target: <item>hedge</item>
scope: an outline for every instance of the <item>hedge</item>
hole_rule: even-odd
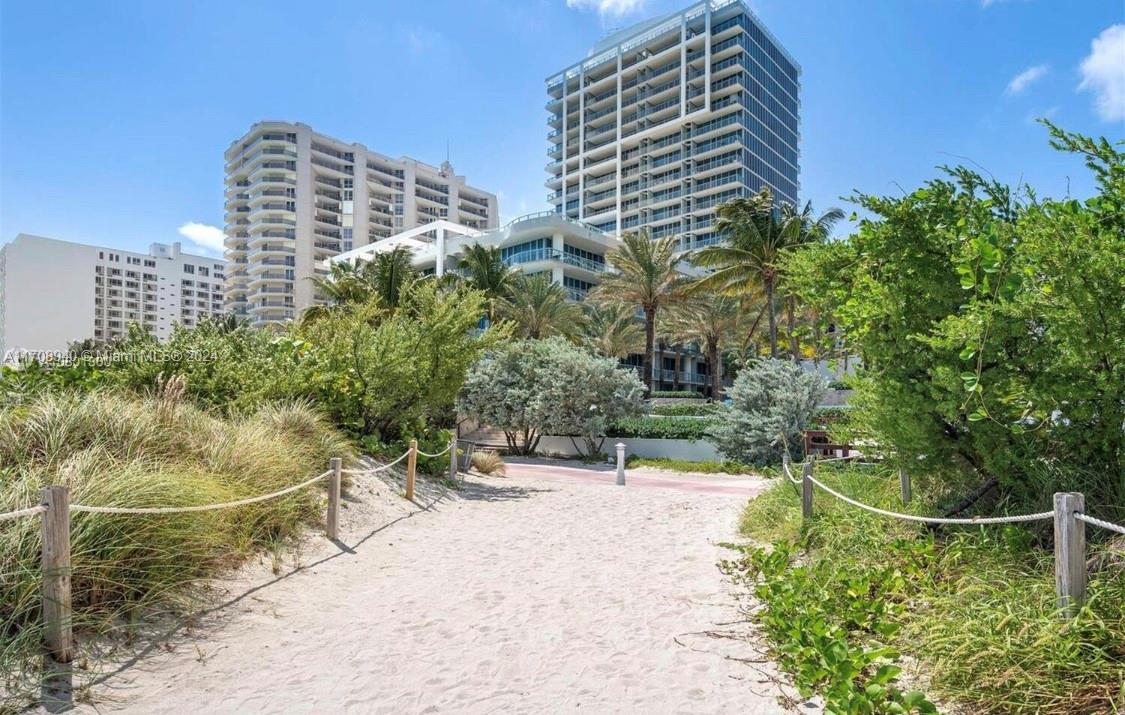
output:
[[[686,391],[654,391],[650,394],[652,398],[685,398],[702,399],[704,394],[694,391],[688,390]]]
[[[688,417],[658,416],[631,418],[617,421],[609,426],[607,432],[609,437],[622,437],[656,439],[677,439],[698,440],[704,438],[708,429],[712,426],[713,420]]]
[[[651,414],[655,415],[670,416],[706,416],[714,414],[718,412],[722,409],[719,405],[708,403],[674,403],[672,404],[665,404],[655,405],[651,407]]]

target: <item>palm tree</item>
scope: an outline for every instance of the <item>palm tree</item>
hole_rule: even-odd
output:
[[[774,210],[770,190],[766,188],[756,195],[748,198],[739,198],[717,207],[716,230],[727,239],[726,243],[698,249],[692,256],[693,264],[714,270],[711,274],[695,282],[692,291],[715,292],[735,296],[762,290],[765,294],[771,356],[777,356],[777,323],[775,294],[779,281],[779,259],[783,248],[793,243],[800,232],[800,221]]]
[[[467,247],[463,255],[459,259],[458,266],[464,271],[465,279],[471,286],[485,295],[487,302],[487,316],[489,323],[494,322],[499,305],[511,295],[519,271],[510,267],[504,262],[500,248],[472,244]]]
[[[621,246],[609,252],[605,258],[617,271],[607,274],[601,285],[594,289],[592,297],[596,302],[633,308],[640,307],[644,315],[645,340],[644,377],[649,392],[653,389],[656,318],[660,309],[674,301],[678,296],[682,283],[681,275],[677,269],[676,239],[671,236],[656,240],[650,240],[646,231],[624,234]]]
[[[844,211],[834,207],[815,217],[811,202],[807,202],[799,212],[789,204],[782,205],[782,222],[795,222],[800,226],[787,250],[798,250],[805,245],[824,242],[828,239],[835,224],[844,218]],[[797,335],[797,298],[793,290],[787,290],[786,300],[787,326],[789,335],[791,356],[795,364],[800,362],[800,342]]]
[[[571,335],[581,320],[581,310],[577,303],[569,301],[566,293],[562,286],[552,282],[549,276],[542,274],[528,276],[520,274],[515,278],[511,295],[500,304],[499,311],[501,316],[512,321],[515,326],[515,336],[530,339],[536,339],[559,335]]]
[[[601,305],[588,301],[583,304],[585,319],[582,323],[577,338],[578,343],[597,354],[620,359],[644,350],[644,330],[633,309],[622,305]]]
[[[392,309],[398,307],[404,291],[418,278],[417,270],[413,269],[411,251],[404,246],[398,246],[390,251],[377,254],[374,259],[364,265],[363,275],[372,295],[378,299],[381,305]]]
[[[666,319],[662,323],[663,332],[679,341],[698,344],[702,350],[709,367],[711,395],[713,400],[719,400],[722,375],[721,353],[723,345],[746,332],[744,328],[749,319],[749,313],[745,311],[741,300],[731,296],[707,294],[697,292],[676,303],[666,314]]]

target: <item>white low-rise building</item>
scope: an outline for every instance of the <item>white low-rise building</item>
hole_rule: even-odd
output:
[[[459,257],[470,244],[499,248],[505,262],[527,274],[549,274],[553,282],[563,286],[572,299],[581,300],[599,283],[607,270],[606,254],[621,244],[619,239],[581,222],[566,218],[554,212],[542,212],[518,218],[499,228],[484,231],[447,221],[437,221],[395,235],[329,259],[328,263],[369,260],[377,254],[405,246],[412,252],[414,268],[424,273],[442,275],[447,271],[456,269]]]
[[[161,340],[168,338],[177,323],[190,327],[206,316],[222,314],[226,262],[220,259],[182,253],[180,244],[151,243],[148,254],[70,242],[20,233],[13,241],[0,248],[0,354],[6,355],[13,351],[64,352],[70,343],[90,339],[105,343],[124,337],[131,322],[142,326]]]

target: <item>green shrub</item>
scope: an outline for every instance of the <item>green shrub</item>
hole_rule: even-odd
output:
[[[862,665],[871,654],[879,652],[885,665],[900,666],[897,650],[919,662],[931,696],[975,713],[1035,713],[1120,712],[1125,703],[1125,576],[1109,571],[1092,576],[1087,604],[1075,618],[1060,619],[1055,612],[1052,554],[1040,546],[1033,525],[953,527],[934,533],[920,525],[873,515],[816,491],[814,520],[802,523],[799,492],[787,483],[779,483],[748,504],[742,520],[742,532],[758,541],[774,541],[773,553],[752,546],[723,567],[752,587],[765,604],[760,616],[782,665],[806,691],[823,693],[829,703],[846,702],[879,671],[878,662]],[[817,476],[840,491],[866,503],[895,511],[919,513],[938,495],[920,486],[910,507],[900,504],[897,481],[892,472],[822,466]],[[839,712],[896,712],[874,708],[847,711],[841,704]],[[897,686],[893,679],[874,692],[884,693]],[[839,671],[840,662],[856,666]]]
[[[617,420],[610,425],[608,431],[608,437],[629,437],[634,438],[704,440],[713,424],[712,420],[687,417],[653,416],[644,416]]]
[[[717,413],[725,409],[720,405],[709,403],[681,404],[663,404],[653,405],[650,410],[652,415],[669,416],[709,416]]]
[[[651,398],[680,398],[703,399],[702,393],[690,390],[672,391],[660,391],[658,390],[651,393]]]
[[[510,449],[519,455],[534,452],[543,433],[575,438],[575,447],[581,440],[587,457],[599,454],[611,421],[641,414],[643,386],[634,371],[620,368],[615,359],[595,356],[559,336],[542,340],[526,340],[511,343],[491,352],[470,369],[457,403],[458,410],[484,424],[503,430]]]
[[[927,455],[914,469],[934,473],[952,468],[979,483],[982,477],[995,479],[1006,496],[1029,501],[1039,498],[1037,472],[1047,461],[1062,469],[1105,475],[1095,491],[1086,494],[1087,502],[1110,519],[1125,515],[1116,505],[1125,504],[1125,369],[1125,280],[1125,250],[1125,156],[1119,143],[1068,133],[1048,124],[1052,146],[1084,160],[1095,184],[1088,199],[1040,197],[1028,186],[1011,188],[965,167],[945,168],[941,177],[894,196],[856,195],[854,199],[867,216],[850,237],[788,252],[781,271],[806,304],[841,327],[851,348],[864,356],[853,399],[866,434],[906,458]]]
[[[136,399],[105,390],[88,393],[45,395],[0,415],[0,513],[35,504],[44,485],[69,485],[72,503],[128,507],[186,506],[230,501],[279,490],[327,470],[331,456],[350,457],[350,447],[319,414],[304,404],[266,406],[245,418],[221,419],[190,405],[155,399]],[[119,627],[157,603],[173,608],[196,593],[192,585],[232,566],[260,547],[293,538],[304,526],[322,519],[321,484],[276,499],[232,509],[165,515],[72,514],[71,537],[73,606],[81,640]],[[40,549],[39,519],[27,518],[0,523],[0,691],[23,692],[36,676],[42,630],[39,557]]]
[[[721,454],[732,461],[759,465],[780,462],[783,454],[787,453],[799,457],[803,452],[802,430],[807,426],[824,390],[824,379],[815,373],[807,372],[787,361],[765,359],[756,361],[740,372],[727,393],[733,402],[710,434]]]

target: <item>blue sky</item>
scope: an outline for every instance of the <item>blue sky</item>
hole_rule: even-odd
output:
[[[178,231],[186,222],[222,226],[222,150],[263,117],[306,122],[320,131],[389,154],[440,162],[449,144],[452,163],[470,182],[499,194],[504,219],[546,207],[545,77],[580,58],[610,29],[685,7],[683,0],[481,0],[445,2],[176,2],[55,2],[4,0],[0,5],[0,243],[22,232],[141,250],[153,241],[185,240]],[[802,192],[819,208],[837,204],[855,189],[878,194],[908,190],[935,173],[935,165],[972,160],[1006,182],[1027,181],[1045,195],[1087,196],[1093,187],[1080,161],[1051,151],[1035,116],[1048,116],[1067,128],[1116,140],[1125,139],[1125,3],[1116,0],[871,0],[863,2],[751,0],[756,13],[802,65]]]

